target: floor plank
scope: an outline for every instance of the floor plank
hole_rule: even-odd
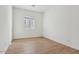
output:
[[[78,54],[79,52],[79,51],[64,45],[51,40],[45,38],[39,37],[41,38],[30,38],[28,39],[26,38],[13,40],[12,44],[10,46],[6,52],[6,54]]]

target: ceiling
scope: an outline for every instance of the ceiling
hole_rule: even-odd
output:
[[[34,11],[39,12],[44,12],[48,10],[50,7],[51,9],[51,5],[16,5],[13,7],[21,8]]]

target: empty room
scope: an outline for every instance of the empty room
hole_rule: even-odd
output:
[[[79,52],[79,5],[0,5],[0,36],[1,34],[0,39],[0,54],[78,54]]]

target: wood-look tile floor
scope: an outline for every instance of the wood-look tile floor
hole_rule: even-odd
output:
[[[33,38],[25,39],[27,38],[21,39],[12,40],[14,41],[12,43],[6,52],[6,54],[78,54],[79,52],[79,51],[76,50],[69,47],[56,42],[45,38],[40,38],[42,37],[38,38]]]

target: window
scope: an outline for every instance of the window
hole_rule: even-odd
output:
[[[25,16],[24,18],[24,22],[25,28],[34,29],[35,29],[35,19],[34,18],[29,16]]]

